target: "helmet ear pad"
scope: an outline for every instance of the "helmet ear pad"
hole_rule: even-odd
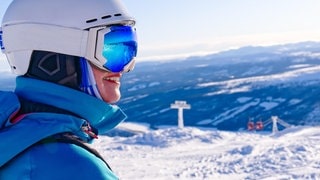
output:
[[[25,76],[26,76],[38,79],[55,83],[69,87],[79,90],[81,79],[80,58],[76,56],[67,55],[63,54],[56,53],[44,51],[34,51],[31,56],[31,61],[27,72]]]

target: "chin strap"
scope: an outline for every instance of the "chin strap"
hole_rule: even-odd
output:
[[[102,98],[97,87],[95,79],[93,74],[92,69],[88,61],[84,58],[80,58],[80,63],[82,74],[80,89],[84,92],[88,94],[98,98],[102,100]]]

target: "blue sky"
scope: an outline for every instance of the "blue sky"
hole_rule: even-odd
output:
[[[209,53],[242,46],[247,45],[266,45],[309,40],[320,41],[320,0],[314,0],[222,0],[154,0],[150,1],[130,0],[123,0],[129,11],[137,20],[137,24],[139,43],[139,47],[138,60],[159,59]],[[0,9],[0,16],[1,20],[5,9],[11,0],[1,0]]]
[[[233,48],[245,45],[265,45],[308,40],[320,40],[320,0],[213,0],[163,0],[143,1],[123,0],[130,12],[135,15],[138,21],[137,25],[139,33],[141,56],[146,57],[155,56],[166,56],[190,54],[198,54],[219,51],[225,49]]]

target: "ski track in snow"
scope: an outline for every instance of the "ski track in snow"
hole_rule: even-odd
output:
[[[123,180],[143,179],[147,180],[152,179],[162,180],[185,179],[225,179],[229,180],[246,179],[320,179],[320,127],[293,127],[274,134],[270,132],[232,132],[185,127],[184,129],[170,128],[155,130],[147,130],[143,133],[130,137],[115,137],[101,136],[93,145],[107,160],[117,175]]]

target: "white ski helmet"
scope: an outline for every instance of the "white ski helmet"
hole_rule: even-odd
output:
[[[134,18],[129,15],[125,8],[119,0],[14,0],[9,6],[3,18],[2,25],[2,49],[6,56],[13,72],[19,75],[24,75],[27,71],[30,63],[30,59],[33,51],[46,51],[74,56],[83,57],[98,67],[111,71],[118,72],[125,70],[127,66],[131,66],[137,50],[136,38],[134,26],[135,22]],[[105,46],[108,43],[120,43],[124,41],[129,42],[129,45],[124,43],[126,47],[120,47],[122,51],[115,54],[114,49],[110,57]],[[117,61],[113,59],[118,59],[122,64],[120,65],[111,61]],[[113,37],[122,37],[125,36],[120,40],[114,40]],[[120,53],[125,55],[119,60]],[[113,42],[106,42],[108,38]],[[112,28],[114,25],[119,27]]]

